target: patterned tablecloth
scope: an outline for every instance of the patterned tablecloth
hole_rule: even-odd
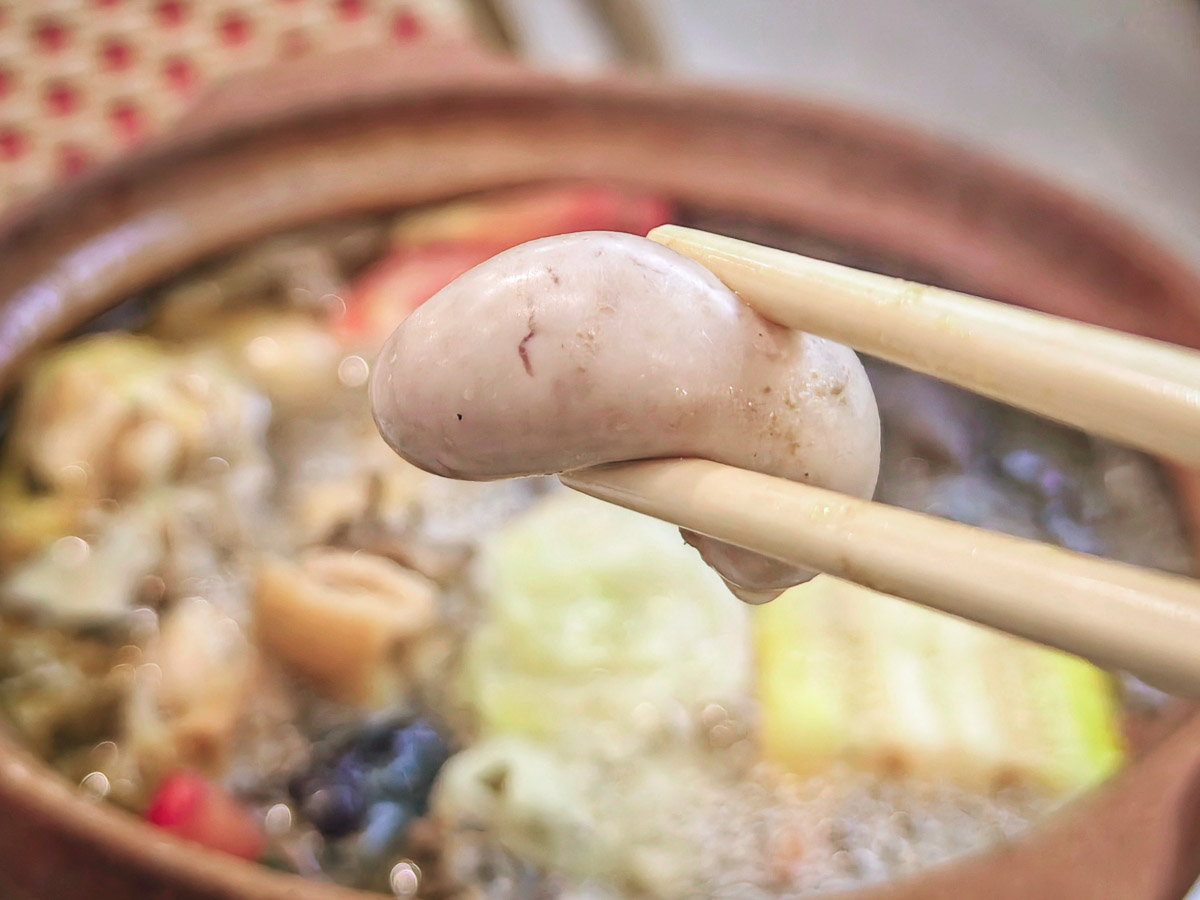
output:
[[[297,55],[337,51],[379,42],[409,42],[428,35],[474,39],[484,34],[486,18],[470,0],[0,0],[0,208],[57,180],[74,175],[170,125],[200,89],[215,79]]]

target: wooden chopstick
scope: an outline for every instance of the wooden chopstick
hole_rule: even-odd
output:
[[[733,544],[1067,651],[1109,668],[1124,669],[1165,690],[1200,698],[1200,583],[1043,544],[847,496],[832,491],[703,460],[687,459],[622,463],[572,471],[559,477],[571,488]]]
[[[844,343],[860,351],[1129,446],[1192,465],[1200,465],[1200,353],[1174,346],[958,293],[854,269],[718,235],[667,224],[651,231],[649,237],[704,265],[759,312],[773,321]]]
[[[1168,691],[1200,697],[1200,582],[1086,555],[703,460],[635,461],[574,471],[559,476],[569,487],[706,535],[1079,655],[1105,667],[1124,669]],[[843,342],[861,351],[1099,435],[1190,464],[1200,464],[1200,353],[965,295],[841,266],[670,224],[653,230],[648,236],[704,265],[759,312],[778,323]]]

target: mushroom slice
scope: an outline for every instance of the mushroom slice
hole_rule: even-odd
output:
[[[410,686],[410,666],[417,643],[435,625],[437,589],[428,579],[387,559],[361,551],[311,550],[296,562],[267,557],[259,566],[254,587],[255,618],[260,646],[329,699],[369,706],[387,705],[401,699]]]

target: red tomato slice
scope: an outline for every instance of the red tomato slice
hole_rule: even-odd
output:
[[[671,219],[671,205],[661,198],[603,186],[587,185],[564,186],[552,185],[526,187],[494,192],[413,212],[401,218],[392,232],[397,245],[413,247],[447,243],[470,242],[498,243],[506,247],[553,235],[590,230],[620,231],[642,235]]]
[[[437,246],[401,251],[383,259],[362,276],[346,304],[346,313],[335,325],[336,332],[349,343],[361,345],[366,351],[376,352],[387,337],[409,314],[443,287],[473,267],[505,249],[502,245],[473,243]]]
[[[234,798],[200,775],[190,772],[177,772],[165,778],[159,785],[145,814],[147,821],[182,838],[221,852],[249,860],[257,860],[265,850],[266,838],[260,824],[251,812]]]
[[[501,251],[534,239],[578,231],[605,230],[642,234],[671,219],[671,206],[663,199],[600,186],[557,186],[514,189],[415,212],[401,219],[393,234],[399,248],[362,275],[347,301],[347,312],[335,328],[345,341],[370,353],[376,352],[386,338],[410,313],[456,277]]]

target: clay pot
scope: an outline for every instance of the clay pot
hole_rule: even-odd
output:
[[[833,256],[1037,308],[1200,347],[1200,283],[1155,246],[1086,203],[951,145],[882,122],[818,105],[622,78],[581,82],[534,74],[509,63],[428,47],[297,64],[220,91],[174,137],[25,207],[0,227],[0,387],[12,386],[31,350],[60,338],[117,300],[216,252],[275,230],[346,213],[411,204],[501,186],[553,179],[603,179],[662,192],[703,211],[785,225]],[[1200,871],[1200,716],[1181,706],[1149,748],[1107,787],[1071,805],[1017,843],[854,896],[862,900],[1088,898],[1159,900],[1181,897]],[[112,807],[87,801],[9,738],[0,736],[0,895],[65,900],[363,900],[368,895],[293,878],[178,842]],[[1194,512],[1200,510],[1195,480],[1186,480]]]

